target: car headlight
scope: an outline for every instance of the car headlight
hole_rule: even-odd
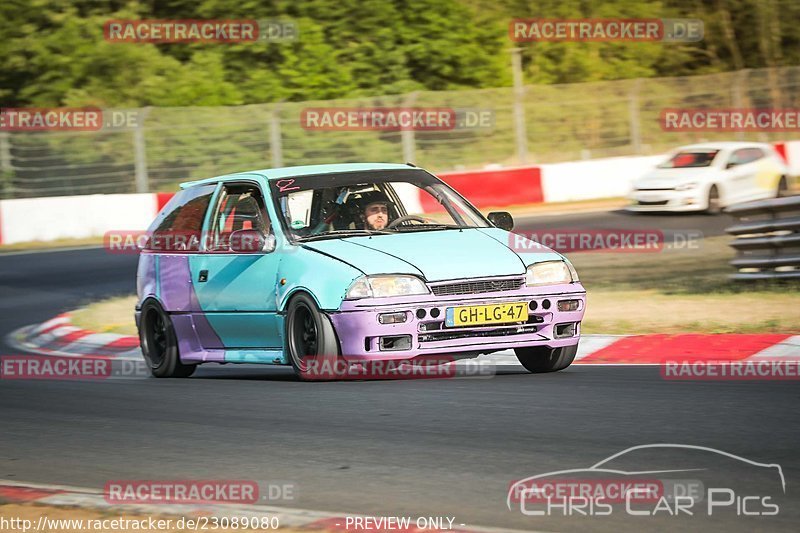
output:
[[[526,273],[526,286],[532,286],[553,285],[573,282],[578,280],[577,273],[572,265],[566,261],[557,260],[559,261],[549,261],[533,264],[528,267]]]
[[[414,276],[406,275],[380,275],[376,276],[363,276],[355,280],[351,285],[346,294],[346,299],[353,299],[373,297],[384,297],[429,294],[430,291],[422,280]]]
[[[697,182],[687,182],[689,183],[684,183],[675,187],[676,192],[677,191],[681,191],[690,190],[695,188],[699,185],[698,184]]]

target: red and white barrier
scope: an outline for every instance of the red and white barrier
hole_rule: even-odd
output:
[[[441,173],[439,177],[470,201],[474,205],[479,208],[519,204],[538,203],[545,201],[542,185],[542,168],[537,166],[528,167],[501,169],[489,169],[476,171]],[[442,208],[428,195],[422,195],[421,204],[424,212],[431,212]]]
[[[646,173],[665,158],[662,154],[657,156],[639,156],[607,158],[573,162],[546,164],[541,166],[542,183],[544,202],[557,202],[619,197],[625,196],[630,192],[633,181]]]
[[[33,241],[49,241],[61,239],[76,239],[102,236],[106,231],[122,229],[146,229],[157,213],[157,194],[112,194],[1,200],[0,205],[0,244],[10,244]]]
[[[795,177],[800,175],[800,141],[788,141],[782,142],[773,143],[777,151],[783,158],[789,169],[789,175]]]

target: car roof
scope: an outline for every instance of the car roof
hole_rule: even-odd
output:
[[[742,148],[756,147],[763,148],[771,148],[770,144],[755,142],[733,141],[722,141],[720,142],[707,142],[681,146],[676,149],[676,150],[732,150]]]
[[[188,188],[194,186],[238,179],[247,177],[251,178],[255,177],[267,180],[332,173],[379,170],[396,170],[416,168],[408,164],[384,163],[347,163],[345,164],[331,164],[296,166],[273,168],[241,172],[209,178],[181,183],[181,188]]]

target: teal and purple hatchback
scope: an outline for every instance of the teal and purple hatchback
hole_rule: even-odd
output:
[[[148,244],[140,255],[137,277],[138,302],[136,316],[143,354],[155,377],[187,377],[202,363],[255,363],[292,366],[300,379],[310,379],[309,362],[321,356],[349,366],[378,361],[404,361],[421,365],[514,349],[521,364],[532,373],[566,369],[576,354],[586,294],[571,263],[562,255],[510,233],[513,223],[509,213],[493,212],[486,218],[444,182],[417,166],[392,164],[346,164],[293,167],[240,173],[183,184],[150,227]]]

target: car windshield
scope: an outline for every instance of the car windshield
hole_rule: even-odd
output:
[[[711,165],[720,150],[693,150],[691,151],[681,151],[675,154],[672,158],[658,166],[658,168],[684,168],[707,167]]]
[[[438,231],[491,226],[482,215],[451,188],[427,172],[417,169],[404,170],[374,171],[335,173],[279,179],[270,181],[273,196],[285,230],[289,238],[296,241],[306,241],[330,238],[365,235],[379,235],[427,231]]]

